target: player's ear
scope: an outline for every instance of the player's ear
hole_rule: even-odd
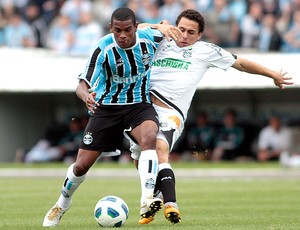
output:
[[[136,23],[134,27],[135,28],[135,32],[136,31],[138,27],[138,23]]]
[[[111,23],[109,24],[110,32],[113,32],[113,29],[111,28],[113,28]]]
[[[199,32],[198,35],[198,40],[197,38],[198,42],[201,38],[203,33]]]

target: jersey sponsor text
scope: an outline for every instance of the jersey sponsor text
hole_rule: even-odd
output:
[[[138,80],[142,78],[147,77],[148,70],[147,72],[138,74],[138,75],[127,77],[121,77],[117,75],[115,75],[112,77],[112,81],[117,84],[124,84],[122,83],[129,84],[134,83],[138,81]]]
[[[159,59],[154,61],[152,65],[156,67],[168,67],[177,69],[188,70],[189,66],[190,66],[191,62],[189,62],[177,59],[169,58],[165,58],[163,59]]]

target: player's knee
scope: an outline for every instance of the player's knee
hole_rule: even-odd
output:
[[[75,162],[73,169],[73,171],[74,175],[78,177],[81,176],[85,175],[88,171],[89,169],[89,167],[87,167],[82,164],[76,164]]]
[[[151,149],[156,149],[156,136],[157,132],[153,130],[149,130],[149,132],[145,132],[145,134],[141,137],[141,141],[140,142],[142,143],[139,143],[141,147],[142,150]]]

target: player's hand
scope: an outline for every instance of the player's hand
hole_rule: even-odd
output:
[[[160,31],[166,38],[169,41],[173,40],[176,41],[180,40],[182,37],[182,33],[179,28],[176,27],[167,23],[160,23],[162,24],[157,24],[159,25],[158,28]]]
[[[90,92],[85,100],[86,107],[87,107],[90,112],[95,113],[95,108],[96,110],[98,105],[99,107],[99,102],[98,104],[95,100],[96,96],[96,92],[91,92],[91,94]]]
[[[171,25],[171,23],[167,20],[163,20],[158,23],[160,24],[164,24]]]
[[[166,38],[169,41],[173,40],[172,39],[176,41],[180,40],[182,37],[182,33],[179,28],[170,24],[169,21],[165,20],[163,20],[157,24],[143,23],[139,24],[138,27],[139,28],[143,28],[148,26],[154,29],[158,29]]]
[[[275,85],[281,89],[284,89],[285,87],[285,85],[292,85],[295,83],[291,81],[292,79],[292,77],[286,76],[287,74],[287,72],[281,70],[277,73],[276,77],[273,78],[274,82]]]

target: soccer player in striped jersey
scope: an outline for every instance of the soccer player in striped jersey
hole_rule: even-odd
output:
[[[149,76],[150,64],[157,48],[164,35],[176,39],[181,33],[176,27],[169,25],[153,25],[159,30],[148,28],[137,31],[137,23],[133,11],[128,8],[118,8],[112,13],[110,29],[111,33],[100,39],[83,72],[79,77],[79,82],[76,93],[79,98],[84,101],[91,115],[85,130],[78,152],[76,162],[69,167],[62,187],[61,194],[54,206],[49,210],[44,219],[43,226],[48,227],[54,227],[58,225],[62,216],[70,207],[74,192],[85,179],[86,174],[101,154],[105,152],[120,152],[124,137],[123,132],[142,147],[138,165],[142,191],[141,198],[141,208],[140,212],[141,218],[149,218],[162,207],[162,199],[152,198],[158,170],[158,157],[156,151],[156,137],[158,130],[157,114],[150,102],[149,87]]]
[[[168,159],[175,142],[181,135],[190,105],[198,84],[208,69],[212,67],[218,68],[226,70],[232,67],[238,70],[252,74],[259,74],[273,79],[275,85],[282,89],[287,85],[293,84],[290,77],[286,76],[286,72],[277,72],[269,69],[259,64],[237,56],[211,43],[200,41],[202,35],[204,31],[205,23],[204,19],[200,13],[191,9],[182,12],[178,17],[176,21],[176,26],[182,31],[182,38],[176,41],[163,40],[160,44],[153,61],[151,69],[150,86],[151,99],[154,107],[159,116],[160,128],[157,138],[157,142],[156,146],[159,160],[157,186],[157,194],[160,190],[163,196],[164,206],[164,215],[173,224],[179,223],[181,219],[179,210],[176,202],[175,181],[175,176]],[[139,146],[132,144],[131,149],[133,159],[138,162],[140,153]],[[146,224],[154,220],[154,215],[139,221]],[[142,26],[149,26],[149,24],[145,24]]]

